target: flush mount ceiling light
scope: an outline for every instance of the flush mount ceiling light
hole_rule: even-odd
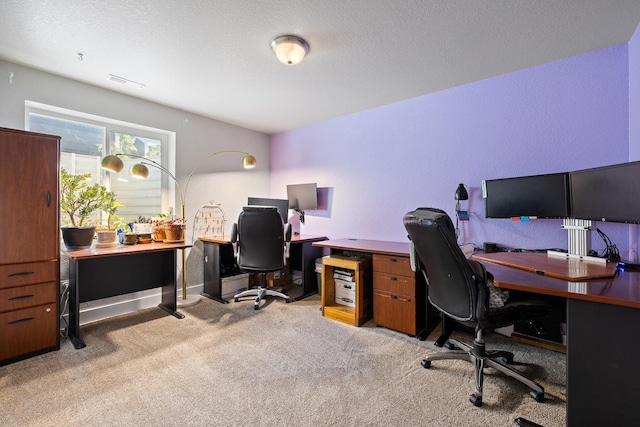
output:
[[[306,41],[299,37],[291,35],[284,35],[275,38],[271,43],[272,50],[280,62],[286,65],[295,65],[301,62],[309,50],[309,46]]]

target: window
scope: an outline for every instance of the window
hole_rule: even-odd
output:
[[[144,180],[132,179],[127,172],[132,165],[139,162],[139,158],[122,158],[125,166],[122,172],[116,174],[105,171],[100,167],[104,155],[122,153],[146,157],[160,164],[169,170],[174,170],[169,161],[173,156],[175,141],[174,133],[74,112],[27,101],[26,112],[27,129],[31,131],[61,136],[61,167],[73,174],[89,173],[92,177],[90,184],[98,182],[117,194],[117,200],[123,204],[116,213],[120,218],[136,223],[142,218],[147,219],[167,210],[174,204],[175,196],[174,182],[157,168],[149,167],[149,177]],[[106,224],[106,212],[95,212],[92,217],[93,224]]]

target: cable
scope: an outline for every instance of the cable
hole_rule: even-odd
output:
[[[60,336],[66,339],[68,336],[68,322],[65,318],[65,313],[68,309],[69,297],[69,280],[64,280],[60,282],[62,288],[61,292],[60,305],[60,324],[64,323],[64,327],[60,329]]]
[[[612,243],[608,236],[597,227],[596,230],[605,243],[605,248],[602,255],[602,258],[605,258],[611,261],[616,261],[620,260],[620,255],[616,245]]]

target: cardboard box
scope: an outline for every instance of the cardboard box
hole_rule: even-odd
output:
[[[288,265],[283,270],[272,272],[267,273],[267,285],[270,287],[280,287],[288,285],[290,282],[290,275]],[[254,286],[260,286],[262,279],[262,273],[253,273],[251,281]]]
[[[355,307],[355,300],[356,296],[355,289],[351,289],[345,288],[336,283],[335,292],[335,302],[338,304],[347,306],[351,307]]]

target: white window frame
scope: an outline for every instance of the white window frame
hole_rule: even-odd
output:
[[[32,101],[25,100],[25,129],[29,131],[29,114],[36,114],[105,127],[107,135],[112,132],[128,134],[160,140],[162,147],[161,164],[175,176],[176,154],[176,132],[137,124],[95,115],[50,105]],[[161,173],[162,181],[161,202],[162,212],[166,212],[171,207],[175,206],[176,194],[176,183],[167,174]]]

